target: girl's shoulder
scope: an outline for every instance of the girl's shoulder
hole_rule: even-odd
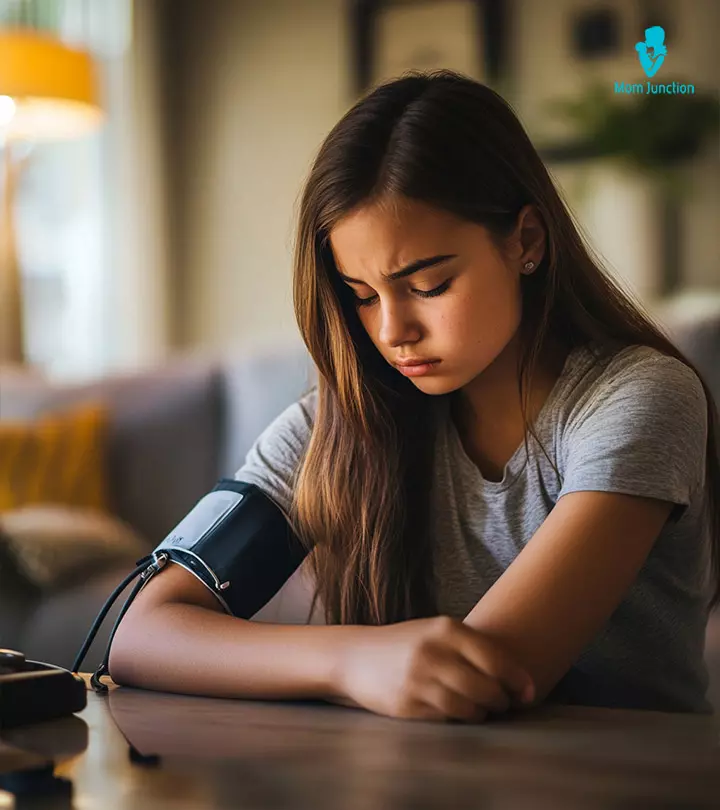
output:
[[[314,423],[317,409],[318,393],[318,387],[316,384],[287,409],[287,414],[289,419],[299,421],[307,430],[311,431]]]
[[[683,418],[704,420],[706,401],[703,385],[695,370],[680,359],[645,344],[634,344],[621,347],[586,346],[576,355],[577,362],[570,372],[569,390],[564,402],[568,426],[585,422],[590,418],[602,419],[612,424],[625,423],[652,415],[658,424],[663,413],[672,421]]]
[[[247,456],[246,463],[274,463],[280,466],[294,467],[305,448],[312,433],[317,404],[317,387],[315,386],[289,405],[270,422],[255,440]]]
[[[317,385],[312,388],[283,410],[264,431],[265,438],[278,437],[291,437],[301,444],[305,443],[309,438],[313,428],[317,407]]]
[[[662,385],[666,387],[689,387],[702,391],[702,384],[694,369],[682,360],[646,344],[632,344],[619,347],[610,345],[600,348],[595,345],[587,347],[594,359],[596,384],[603,389],[625,386],[641,388],[645,385]]]
[[[294,478],[311,436],[317,401],[317,390],[315,386],[277,415],[257,438],[250,448],[241,467],[237,471],[234,477],[239,480],[256,485],[274,500],[287,514],[291,507]]]

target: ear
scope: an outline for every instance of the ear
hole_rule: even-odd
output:
[[[521,265],[528,261],[532,261],[537,268],[544,255],[546,239],[546,230],[540,215],[534,205],[526,205],[520,211],[515,229],[508,241],[508,257],[512,262],[517,262]]]

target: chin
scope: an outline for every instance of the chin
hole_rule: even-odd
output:
[[[454,380],[438,376],[434,377],[429,376],[410,380],[417,389],[430,396],[437,396],[450,393],[461,387],[461,384]]]

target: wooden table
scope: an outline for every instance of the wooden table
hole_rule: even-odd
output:
[[[73,800],[59,799],[42,807],[115,810],[119,808],[224,808],[336,810],[428,810],[473,807],[497,810],[583,808],[720,807],[720,717],[554,706],[509,714],[480,725],[393,720],[359,710],[316,702],[259,702],[198,698],[114,687],[105,698],[89,691],[87,708],[76,717],[2,733],[1,740],[6,756],[27,757],[30,764],[52,758],[55,762],[55,775],[72,781]],[[12,807],[10,795],[0,793],[0,808]]]

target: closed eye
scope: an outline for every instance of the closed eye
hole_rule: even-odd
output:
[[[422,298],[430,298],[438,296],[445,292],[451,286],[451,279],[449,279],[430,291],[425,291],[412,289],[411,291]],[[361,298],[353,294],[354,299],[357,306],[362,307],[372,305],[379,296],[375,295],[365,298]]]

